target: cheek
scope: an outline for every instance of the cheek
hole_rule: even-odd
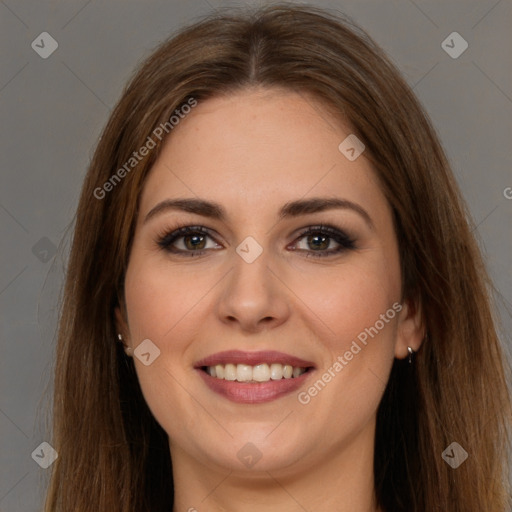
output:
[[[290,286],[307,307],[311,314],[308,321],[317,323],[317,334],[328,344],[331,351],[337,354],[342,351],[360,334],[380,320],[382,314],[385,314],[400,297],[400,268],[397,260],[383,264],[382,254],[379,256],[355,259],[336,268],[326,266],[312,270],[305,265],[294,269],[295,278],[290,274]],[[389,326],[396,322],[390,321],[381,330],[387,335],[390,331]],[[391,310],[391,316],[396,317]],[[377,327],[382,327],[380,321]]]
[[[394,350],[400,295],[400,270],[398,260],[384,264],[382,254],[380,258],[367,258],[340,266],[335,273],[327,267],[309,274],[305,271],[295,274],[302,276],[293,285],[307,306],[309,325],[315,325],[316,336],[326,350],[322,368],[316,379],[301,397],[301,404],[305,404],[327,423],[332,422],[342,425],[349,431],[363,424],[374,414],[386,385],[394,356]]]
[[[186,384],[190,379],[193,369],[185,363],[191,359],[186,355],[191,341],[200,335],[201,322],[197,320],[197,313],[204,301],[206,292],[214,285],[214,281],[207,275],[198,284],[188,272],[172,271],[169,266],[158,263],[149,265],[147,260],[134,253],[125,280],[125,293],[131,342],[134,349],[142,340],[151,339],[160,350],[160,354],[148,367],[134,357],[137,376],[146,402],[153,415],[166,431],[178,436],[187,436],[187,431],[195,420],[190,407],[190,396]],[[180,414],[170,414],[169,411],[180,411]]]
[[[163,345],[167,340],[172,339],[174,348],[178,346],[183,337],[183,330],[190,329],[190,319],[194,314],[194,309],[199,306],[208,290],[214,286],[215,280],[210,276],[203,276],[199,282],[190,271],[178,270],[174,271],[165,262],[149,264],[141,258],[136,257],[131,262],[125,279],[125,290],[130,332],[134,336],[133,343],[137,343],[137,339],[151,338]]]
[[[298,396],[299,413],[314,416],[320,424],[326,425],[325,429],[341,439],[361,430],[374,416],[388,380],[393,358],[397,319],[393,299],[387,290],[376,281],[370,282],[369,275],[353,274],[325,281],[331,291],[327,294],[318,291],[309,295],[308,305],[315,313],[318,339],[324,349],[323,363],[316,376]],[[318,443],[327,449],[330,441],[323,440]]]

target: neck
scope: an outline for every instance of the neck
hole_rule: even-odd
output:
[[[282,512],[302,512],[306,510],[321,510],[341,512],[382,512],[377,508],[374,490],[373,463],[375,427],[372,423],[347,445],[334,449],[329,454],[314,454],[295,463],[285,469],[266,469],[241,471],[237,468],[224,468],[216,466],[209,461],[200,462],[171,443],[175,496],[173,512],[183,511],[198,512],[209,510],[232,512],[243,510],[247,512],[262,512],[278,510]]]

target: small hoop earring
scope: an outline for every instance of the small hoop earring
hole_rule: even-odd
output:
[[[117,335],[119,342],[123,343],[124,347],[125,354],[130,357],[134,356],[133,355],[133,350],[131,347],[124,345],[122,336],[119,332]]]
[[[408,350],[409,355],[408,358],[408,363],[411,364],[412,364],[412,360],[415,353],[415,352],[412,348],[408,346],[407,348]]]

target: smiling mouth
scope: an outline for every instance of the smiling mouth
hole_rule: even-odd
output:
[[[263,363],[255,365],[239,364],[229,364],[217,364],[213,366],[202,366],[200,369],[212,377],[219,380],[232,381],[247,383],[260,383],[272,381],[287,380],[297,378],[313,369],[313,367],[309,367],[293,366],[288,364],[272,363]]]
[[[194,367],[207,387],[212,391],[235,403],[246,404],[259,404],[272,401],[287,396],[303,386],[315,371],[316,365],[312,362],[287,353],[271,350],[251,351],[229,350],[211,355],[197,362]]]

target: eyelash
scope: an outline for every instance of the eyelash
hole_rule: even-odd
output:
[[[340,245],[335,249],[319,251],[309,251],[301,249],[297,250],[307,252],[306,257],[326,257],[341,253],[341,252],[355,249],[355,240],[342,231],[332,226],[321,224],[315,226],[311,226],[301,232],[295,241],[298,241],[309,235],[316,234],[324,235],[329,239],[333,240]],[[209,230],[202,226],[184,226],[171,231],[166,231],[157,237],[157,244],[162,250],[185,257],[191,257],[200,256],[210,249],[206,249],[194,251],[185,251],[181,249],[172,248],[172,244],[181,238],[191,235],[198,234],[213,238]]]

